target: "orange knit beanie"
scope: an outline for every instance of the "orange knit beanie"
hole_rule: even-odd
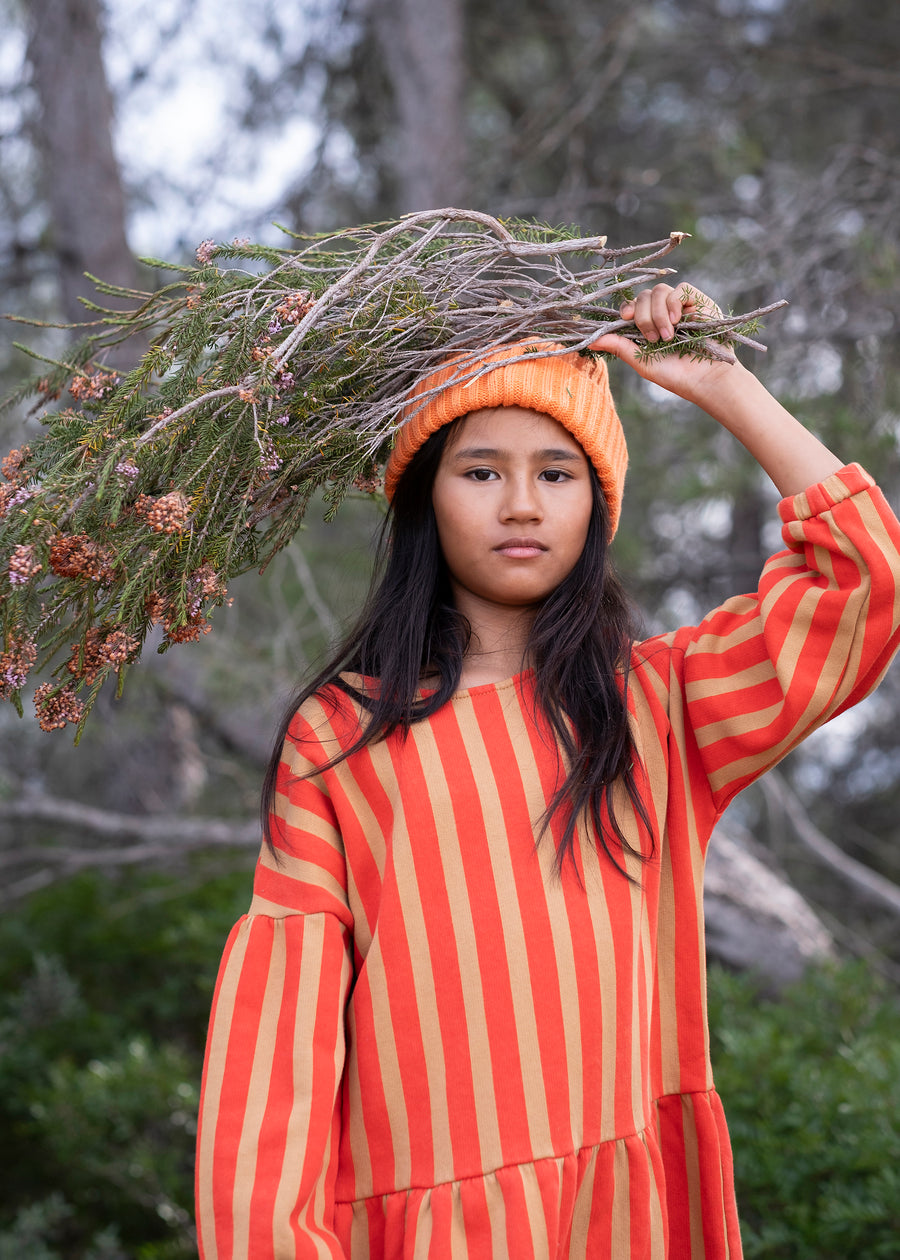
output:
[[[505,361],[534,349],[546,350],[554,345],[545,341],[508,344],[460,368],[471,353],[458,354],[415,384],[401,415],[401,425],[385,471],[385,493],[392,499],[397,482],[417,451],[437,429],[473,411],[514,405],[543,413],[562,424],[579,442],[596,471],[609,510],[611,538],[615,532],[619,518],[627,461],[625,438],[609,387],[606,362],[572,352],[505,365]],[[496,367],[472,380],[465,381],[482,364],[497,363]],[[437,393],[415,408],[422,395],[437,389]]]

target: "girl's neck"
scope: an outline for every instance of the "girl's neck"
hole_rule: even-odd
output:
[[[535,609],[508,608],[493,606],[487,607],[477,600],[457,598],[457,607],[466,617],[471,628],[471,638],[463,662],[460,684],[463,688],[502,681],[520,672],[525,666],[528,640],[535,613]]]

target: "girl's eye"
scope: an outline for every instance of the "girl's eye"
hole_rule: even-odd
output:
[[[551,469],[543,470],[541,477],[548,482],[555,484],[559,483],[570,478],[570,474],[560,469]]]
[[[468,471],[466,475],[473,480],[481,482],[485,482],[495,477],[496,473],[492,469],[486,468],[476,468]]]

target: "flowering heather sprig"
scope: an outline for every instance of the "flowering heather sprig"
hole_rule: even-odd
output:
[[[35,544],[21,544],[15,547],[9,560],[8,573],[10,585],[23,585],[42,570],[43,566],[35,560]]]
[[[23,686],[37,658],[37,649],[33,639],[28,638],[18,639],[12,638],[7,649],[0,656],[0,695],[7,699]]]
[[[329,518],[350,488],[376,494],[379,468],[387,457],[411,388],[453,351],[463,352],[462,379],[478,376],[482,355],[495,347],[539,337],[551,347],[542,353],[587,352],[600,333],[617,332],[643,346],[639,329],[618,316],[623,294],[669,273],[666,260],[684,233],[638,246],[608,249],[606,238],[464,210],[444,209],[413,214],[392,222],[293,239],[284,248],[200,241],[196,267],[176,268],[176,279],[150,294],[101,285],[126,310],[107,309],[49,374],[21,386],[11,402],[38,392],[42,403],[71,383],[71,405],[45,414],[44,436],[3,460],[0,487],[0,569],[10,575],[0,586],[7,648],[33,640],[40,662],[51,662],[78,626],[81,645],[70,687],[78,691],[94,676],[90,704],[105,673],[136,656],[149,619],[163,623],[168,643],[193,641],[210,629],[205,613],[222,603],[232,577],[264,566],[297,532],[315,490],[324,488]],[[751,344],[752,323],[775,305],[748,314],[682,322],[667,352],[730,358],[733,343]],[[150,349],[122,382],[103,366],[108,351],[133,335]],[[55,729],[68,704],[43,693],[45,728]],[[27,657],[6,658],[11,678],[21,677]],[[238,266],[213,266],[219,254],[242,256]]]
[[[35,709],[40,728],[45,731],[61,729],[68,723],[76,724],[80,722],[84,709],[84,703],[77,697],[73,684],[68,684],[54,695],[54,684],[48,682],[37,688],[34,697]]]

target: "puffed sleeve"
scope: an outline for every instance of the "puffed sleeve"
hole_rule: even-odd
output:
[[[200,1253],[204,1260],[281,1260],[344,1255],[333,1231],[333,1199],[340,1130],[340,1085],[345,1053],[344,1010],[350,985],[352,917],[347,903],[345,858],[334,812],[322,775],[306,779],[299,776],[315,767],[309,749],[316,746],[298,715],[285,742],[276,788],[275,852],[264,843],[258,863],[250,912],[235,925],[226,946],[215,991],[204,1069],[196,1166],[196,1201]]]
[[[785,549],[768,559],[756,594],[735,597],[710,613],[701,624],[643,644],[645,666],[668,672],[670,720],[680,727],[693,782],[705,776],[715,812],[720,813],[739,791],[781,759],[812,730],[865,697],[880,681],[900,642],[900,525],[872,478],[855,464],[779,504]],[[664,641],[670,652],[659,652]]]

